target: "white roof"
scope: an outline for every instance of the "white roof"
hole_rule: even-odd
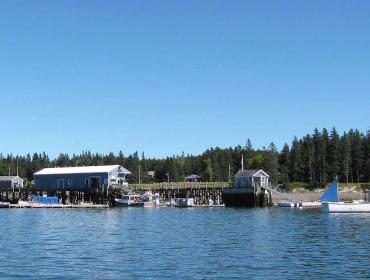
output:
[[[45,168],[33,174],[36,175],[43,175],[64,174],[69,174],[88,173],[103,173],[108,172],[108,173],[116,169],[119,169],[118,172],[122,172],[126,174],[131,174],[131,172],[119,165],[106,165],[102,166],[93,166],[75,167],[71,167],[49,168]]]

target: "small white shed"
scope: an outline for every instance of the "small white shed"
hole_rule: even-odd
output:
[[[256,188],[260,187],[269,186],[269,176],[266,172],[261,169],[257,170],[240,170],[235,176],[235,186],[237,187],[241,187],[248,188],[248,187],[252,188]]]

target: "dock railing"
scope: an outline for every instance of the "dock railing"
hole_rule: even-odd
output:
[[[221,189],[225,188],[230,187],[230,183],[228,182],[173,182],[167,183],[169,182],[162,182],[164,183],[133,184],[129,184],[129,188],[133,190],[152,190],[152,191],[164,189],[200,189],[217,188],[221,188]]]

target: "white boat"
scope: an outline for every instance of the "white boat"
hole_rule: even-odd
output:
[[[152,194],[154,193],[150,192],[151,191],[145,193],[141,196],[144,202],[144,207],[156,207],[160,206],[160,196],[158,193]]]
[[[292,208],[294,208],[296,205],[292,202],[278,202],[275,204],[279,207]]]
[[[10,207],[10,203],[8,202],[0,202],[0,208],[9,208]]]
[[[363,213],[370,212],[370,203],[360,202],[354,202],[350,203],[344,202],[339,202],[338,184],[337,179],[335,179],[324,194],[319,198],[322,202],[322,211],[330,213]]]
[[[194,199],[192,198],[176,198],[171,200],[171,206],[184,208],[189,207],[193,207],[194,205]]]
[[[354,203],[336,202],[323,202],[322,205],[322,209],[324,212],[335,213],[363,213],[370,212],[370,203],[352,202]]]
[[[119,207],[142,207],[144,206],[144,202],[141,196],[139,195],[123,195],[122,198],[114,200],[114,206]]]

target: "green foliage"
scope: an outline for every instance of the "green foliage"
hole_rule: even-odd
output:
[[[51,160],[45,152],[41,153],[27,154],[26,156],[0,155],[0,175],[15,175],[18,163],[19,175],[31,182],[35,172],[45,167],[82,166],[113,164],[120,164],[132,172],[129,178],[129,183],[137,183],[139,179],[139,169],[141,183],[158,182],[166,182],[169,178],[171,182],[183,182],[186,176],[193,174],[201,175],[201,181],[221,181],[228,182],[230,165],[231,182],[235,173],[241,169],[241,158],[243,154],[245,169],[263,169],[269,173],[271,182],[275,185],[281,185],[287,189],[320,187],[324,187],[337,175],[340,182],[346,183],[370,182],[370,130],[365,135],[357,130],[351,130],[340,136],[334,127],[329,134],[325,127],[321,132],[316,128],[312,135],[308,134],[300,139],[295,136],[290,147],[286,143],[280,152],[272,142],[267,149],[254,149],[249,138],[244,146],[240,146],[225,148],[210,148],[200,155],[187,155],[183,153],[162,159],[148,158],[142,153],[139,158],[138,152],[126,156],[121,150],[117,155],[110,153],[106,155],[84,151],[80,154],[69,155],[61,153],[57,158]],[[148,171],[155,171],[155,178],[148,176]]]
[[[311,185],[309,183],[303,182],[290,182],[288,186],[286,188],[291,191],[293,190],[304,189],[311,189]]]

